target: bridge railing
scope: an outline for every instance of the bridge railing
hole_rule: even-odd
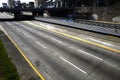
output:
[[[65,26],[74,27],[72,28],[77,28],[85,30],[94,31],[95,32],[107,34],[111,35],[120,36],[120,23],[108,22],[95,21],[83,20],[70,20],[66,18],[48,18],[38,17],[40,18],[37,17],[34,19],[38,20],[51,23],[57,24]]]

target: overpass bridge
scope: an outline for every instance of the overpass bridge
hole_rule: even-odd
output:
[[[14,18],[17,19],[21,19],[23,15],[22,16],[22,12],[32,12],[32,17],[36,16],[37,14],[42,15],[44,15],[42,14],[46,11],[49,12],[51,16],[67,17],[66,16],[73,13],[74,12],[74,8],[0,8],[0,12],[9,12],[14,14]]]
[[[76,20],[76,18],[80,19],[95,20],[112,21],[113,18],[120,16],[120,11],[117,9],[120,9],[119,7],[79,7],[77,8],[0,8],[0,12],[10,12],[14,13],[15,19],[21,19],[23,15],[22,12],[32,12],[32,16],[34,19],[34,16],[38,15],[43,16],[43,12],[44,13],[47,11],[50,16],[55,17],[65,17],[65,18],[72,14]],[[93,17],[93,15],[94,13],[97,17],[97,19]],[[114,14],[113,12],[114,10]]]

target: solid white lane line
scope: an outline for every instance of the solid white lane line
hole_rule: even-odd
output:
[[[54,38],[51,38],[51,39],[56,41],[60,43],[63,43],[59,40]]]
[[[7,33],[4,28],[0,25],[0,28],[6,35]]]
[[[86,74],[88,73],[78,67],[67,60],[65,58],[61,57],[59,58],[66,62],[72,66],[85,74]]]
[[[36,42],[37,44],[44,48],[48,48],[47,47],[43,45],[39,42]]]
[[[68,31],[64,29],[60,29],[56,27],[53,25],[45,24],[43,23],[33,22],[39,25],[41,25],[47,27],[47,29],[57,30],[61,32],[66,32]]]
[[[31,37],[29,35],[25,35],[29,38]]]
[[[9,25],[13,25],[11,23],[7,22],[5,22]]]
[[[27,34],[25,33],[24,33],[25,36],[29,38],[31,37]]]
[[[79,49],[80,52],[84,52],[83,53],[93,57],[103,61],[103,59],[93,55],[84,51]]]
[[[114,46],[112,44],[105,42],[98,40],[94,39],[90,39],[90,40],[103,44],[110,46]]]

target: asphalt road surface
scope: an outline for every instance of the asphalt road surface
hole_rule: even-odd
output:
[[[43,76],[45,80],[120,80],[120,38],[115,37],[96,33],[85,31],[80,30],[67,27],[50,24],[36,21],[35,20],[33,21],[12,21],[0,22],[0,28],[13,39],[15,43],[19,46],[22,51],[23,52],[42,75]],[[5,18],[10,16],[4,13],[0,13],[0,17]]]

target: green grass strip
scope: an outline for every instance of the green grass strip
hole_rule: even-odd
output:
[[[13,63],[12,63],[10,58],[8,56],[3,44],[1,40],[0,41],[0,80],[20,80],[20,77],[19,76],[16,68],[14,64],[13,66]]]

